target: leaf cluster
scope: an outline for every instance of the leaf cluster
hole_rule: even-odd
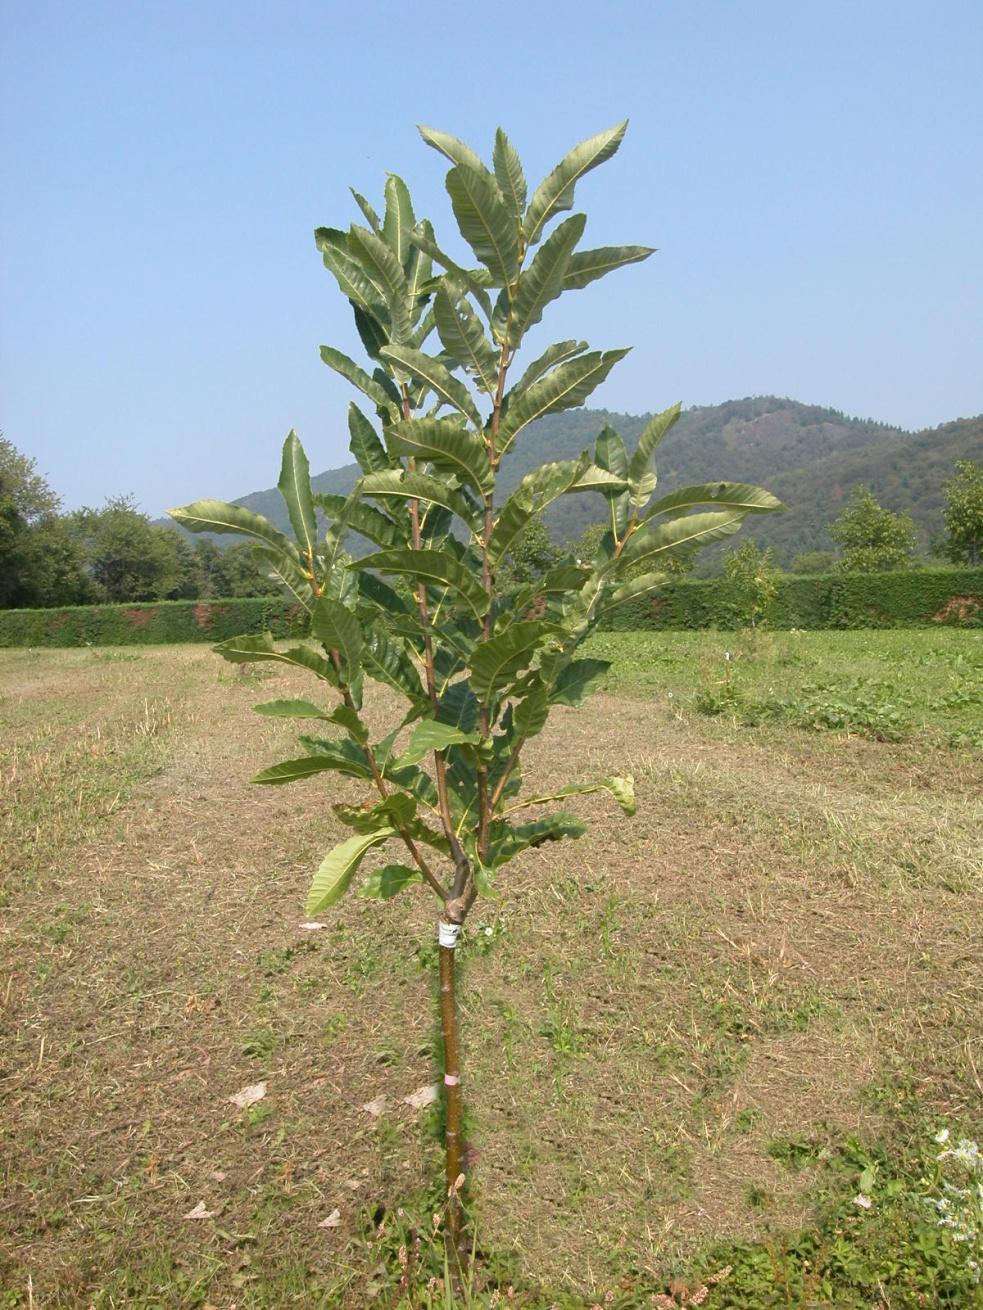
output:
[[[501,129],[496,135],[490,167],[462,141],[425,127],[422,138],[451,163],[445,186],[469,259],[458,262],[438,244],[431,222],[416,217],[408,189],[398,176],[387,179],[382,215],[361,195],[354,196],[363,221],[314,233],[325,265],[350,303],[367,359],[363,366],[331,346],[321,346],[321,357],[362,395],[349,409],[350,448],[362,474],[349,496],[314,495],[304,448],[292,431],[284,442],[280,484],[293,535],[245,508],[204,500],[170,513],[190,531],[234,532],[250,539],[310,618],[311,641],[280,650],[269,635],[238,638],[217,648],[232,662],[272,661],[302,667],[319,681],[324,701],[277,701],[258,708],[264,713],[313,720],[320,735],[301,736],[302,754],[262,772],[254,781],[276,785],[331,771],[364,781],[364,804],[334,808],[353,834],[328,854],[314,878],[307,910],[313,914],[341,898],[369,853],[394,844],[406,863],[386,863],[369,875],[362,893],[387,897],[422,880],[440,897],[445,918],[461,923],[477,894],[494,894],[497,872],[523,849],[584,832],[581,821],[551,807],[573,795],[605,789],[628,814],[635,809],[631,777],[600,778],[532,796],[523,791],[522,754],[557,705],[578,706],[608,665],[576,656],[579,644],[604,614],[663,585],[668,557],[735,533],[746,515],[779,507],[769,492],[739,483],[707,482],[656,499],[656,448],[680,415],[677,404],[649,421],[632,451],[611,427],[577,457],[535,467],[504,500],[497,493],[501,466],[536,419],[582,405],[627,352],[570,340],[550,344],[513,381],[513,366],[527,334],[553,301],[653,252],[641,245],[579,249],[587,218],[572,211],[579,180],[618,151],[626,127],[623,123],[574,147],[530,194],[518,155]],[[548,505],[571,494],[601,496],[608,525],[590,562],[565,555],[532,582],[508,574],[526,534]],[[362,708],[369,682],[383,683],[400,697],[403,709],[386,736],[373,741]],[[347,548],[354,533],[373,545],[358,559]],[[522,814],[547,805],[546,818]]]

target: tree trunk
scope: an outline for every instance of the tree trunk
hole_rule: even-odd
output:
[[[439,950],[440,1009],[444,1061],[446,1180],[447,1186],[447,1234],[449,1254],[455,1273],[461,1270],[464,1236],[462,1193],[464,1174],[464,1156],[459,1048],[455,985],[455,948],[440,944]]]

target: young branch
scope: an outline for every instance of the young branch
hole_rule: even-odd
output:
[[[441,823],[449,845],[456,872],[455,888],[459,879],[462,864],[469,868],[468,861],[455,832],[450,809],[445,759],[441,751],[433,753]],[[435,716],[439,708],[432,637],[432,627],[429,615],[425,585],[421,581],[417,588],[417,599],[424,640],[424,669],[427,692]],[[420,524],[419,501],[414,498],[409,500],[412,536],[414,549],[420,550],[422,541]],[[404,421],[413,418],[407,387],[404,383],[401,388]],[[407,463],[412,472],[415,467],[415,461],[411,456]],[[449,897],[444,893],[445,903]]]
[[[488,437],[489,458],[493,469],[497,469],[498,461],[496,447],[507,375],[511,360],[508,343],[513,314],[510,294],[510,305],[503,333],[499,359],[499,368]],[[484,529],[482,543],[483,565],[482,571],[483,583],[489,602],[483,626],[483,635],[485,642],[491,639],[491,605],[494,583],[489,555],[489,544],[494,526],[493,492],[484,496]],[[478,849],[482,863],[487,862],[490,825],[495,799],[489,797],[487,765],[479,763],[477,771],[478,802],[479,812]],[[479,726],[482,737],[486,739],[490,736],[490,723],[487,707],[482,705]]]
[[[416,843],[404,825],[396,821],[396,829],[424,878],[441,900],[446,901],[448,894],[420,851]],[[366,742],[363,747],[377,789],[383,800],[388,799],[389,793],[370,744]],[[348,688],[342,685],[341,689],[345,705],[357,715],[357,710]],[[339,652],[335,649],[329,648],[330,657],[340,677],[342,667]]]

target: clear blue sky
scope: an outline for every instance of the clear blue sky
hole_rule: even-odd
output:
[[[3,0],[0,90],[3,123],[0,224],[0,426],[72,507],[130,491],[150,514],[203,495],[233,498],[275,483],[281,437],[296,426],[318,471],[347,462],[345,414],[349,390],[318,361],[319,342],[356,349],[349,312],[313,250],[312,227],[357,218],[347,185],[377,199],[390,169],[406,177],[420,211],[448,230],[443,161],[416,137],[418,121],[455,133],[486,154],[501,121],[537,180],[576,141],[628,115],[632,123],[622,152],[577,189],[593,243],[639,242],[660,247],[656,257],[564,300],[552,336],[583,335],[595,346],[634,345],[596,402],[634,412],[772,392],[915,428],[983,411],[983,7],[978,0],[734,0],[472,4],[223,0]]]

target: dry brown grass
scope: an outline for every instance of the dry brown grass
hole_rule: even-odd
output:
[[[433,1077],[429,973],[433,911],[422,894],[382,905],[350,897],[315,935],[299,930],[310,871],[340,832],[325,801],[362,795],[356,782],[247,788],[251,772],[289,754],[293,728],[250,714],[255,701],[311,690],[289,674],[262,682],[235,674],[206,651],[186,646],[113,659],[106,652],[2,652],[5,905],[2,912],[3,1286],[25,1306],[28,1276],[38,1306],[363,1304],[371,1256],[362,1238],[366,1217],[418,1191],[435,1170],[432,1124],[401,1098]],[[485,1246],[517,1252],[528,1274],[589,1292],[628,1268],[654,1273],[710,1236],[748,1234],[808,1217],[810,1173],[784,1171],[767,1151],[776,1138],[882,1131],[880,1089],[902,1076],[930,1114],[972,1118],[981,1098],[980,759],[971,754],[728,726],[640,698],[600,695],[582,713],[560,713],[531,753],[527,772],[548,783],[634,767],[640,815],[628,822],[594,799],[579,807],[594,823],[581,842],[532,852],[508,875],[504,900],[480,906],[465,977],[463,1019],[475,1146],[479,1234]],[[227,1098],[262,1077],[269,1087],[260,1112],[239,1112]],[[360,1107],[384,1095],[388,1107],[378,1119]],[[213,1218],[183,1218],[201,1200]],[[317,1227],[337,1207],[341,1227]]]

